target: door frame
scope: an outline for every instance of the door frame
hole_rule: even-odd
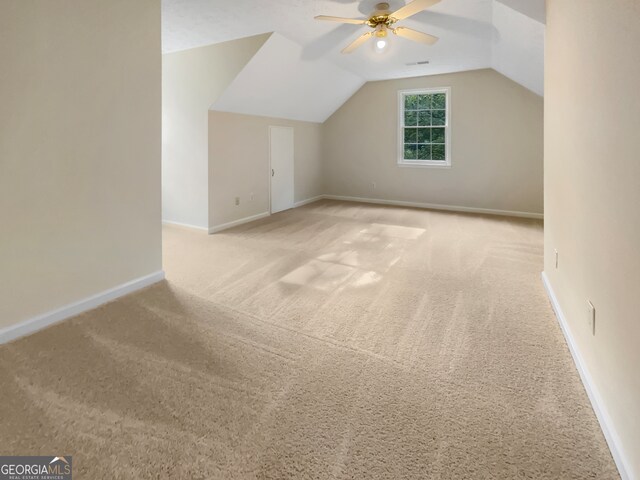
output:
[[[273,128],[287,128],[293,131],[294,147],[294,157],[292,167],[293,179],[292,183],[293,191],[294,196],[293,197],[292,207],[290,208],[295,208],[295,129],[293,126],[281,125],[269,125],[268,132],[268,145],[269,149],[268,156],[269,159],[268,164],[268,168],[267,175],[268,173],[269,197],[269,215],[273,215],[272,206],[272,147],[271,140],[272,136],[271,133]]]

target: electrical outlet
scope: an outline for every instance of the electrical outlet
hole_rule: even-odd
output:
[[[238,206],[240,205],[240,197],[235,197],[235,205]]]
[[[558,269],[559,263],[559,255],[557,249],[555,251],[555,269]]]
[[[250,201],[254,201],[254,194],[253,191],[250,195]]]
[[[595,308],[592,303],[588,300],[588,319],[589,327],[593,336],[596,332],[596,313]]]
[[[377,186],[376,182],[372,182],[371,185],[373,190],[374,190],[378,187]]]

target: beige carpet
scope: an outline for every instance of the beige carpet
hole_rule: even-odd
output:
[[[554,479],[619,478],[541,284],[542,223],[534,221],[323,201],[212,236],[177,228],[165,228],[165,282],[0,349],[0,454],[73,455],[77,479],[251,479],[255,478],[426,479]]]

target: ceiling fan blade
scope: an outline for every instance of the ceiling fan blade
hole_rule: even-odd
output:
[[[343,54],[347,54],[351,53],[364,43],[371,37],[373,36],[373,32],[368,32],[359,37],[352,43],[344,49],[342,51]]]
[[[404,27],[398,27],[393,29],[393,33],[401,37],[417,42],[429,45],[435,44],[440,38],[408,28]]]
[[[389,15],[391,17],[398,21],[405,19],[418,13],[440,2],[442,0],[414,0],[414,1],[401,8],[395,12]]]
[[[366,20],[358,19],[345,18],[341,17],[329,16],[321,15],[315,17],[316,20],[331,21],[341,23],[351,24],[358,25],[364,25],[366,22]]]

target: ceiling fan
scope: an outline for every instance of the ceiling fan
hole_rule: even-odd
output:
[[[316,20],[331,21],[342,23],[358,25],[366,25],[374,30],[366,33],[359,37],[352,43],[342,50],[342,54],[348,54],[354,51],[368,40],[373,37],[377,38],[376,49],[382,51],[386,45],[386,39],[389,31],[398,36],[417,42],[429,45],[433,45],[438,41],[437,37],[405,27],[392,27],[398,22],[416,14],[440,2],[442,0],[414,0],[398,10],[394,12],[389,11],[389,3],[379,3],[376,7],[376,11],[367,19],[355,19],[321,15],[315,17]]]

